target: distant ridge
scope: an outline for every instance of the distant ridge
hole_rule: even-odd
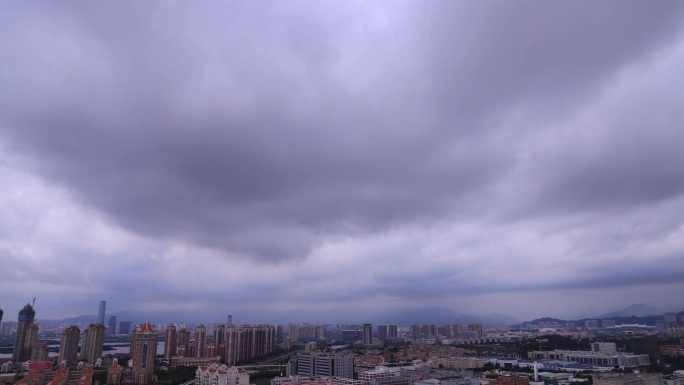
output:
[[[640,304],[634,304],[624,309],[605,314],[600,316],[573,320],[563,320],[549,317],[545,317],[523,322],[525,324],[553,323],[554,322],[561,324],[568,322],[573,322],[578,326],[582,326],[586,320],[595,320],[610,319],[614,320],[617,325],[630,324],[643,324],[652,326],[656,325],[657,321],[663,320],[663,310],[648,305]],[[680,319],[684,315],[684,311],[675,312],[675,318]],[[519,325],[512,325],[510,326],[518,327]]]
[[[224,309],[196,310],[135,311],[131,310],[123,310],[106,314],[106,322],[112,315],[117,317],[117,324],[122,321],[131,321],[138,323],[149,321],[155,323],[169,323],[184,322],[190,325],[197,325],[201,323],[225,322],[225,317],[229,314],[233,314],[236,323],[259,323],[282,324],[303,322],[324,324],[329,323],[337,323],[360,324],[368,322],[375,324],[393,323],[398,324],[433,324],[480,323],[489,328],[511,325],[520,322],[515,318],[506,314],[496,313],[478,316],[460,313],[449,307],[426,306],[391,309],[380,309],[360,311],[352,308],[346,309],[336,309],[338,314],[330,314],[330,310],[309,310],[301,309],[282,311],[259,310],[251,309],[247,311],[234,309],[230,312]],[[96,315],[83,315],[54,321],[67,324],[96,322]]]
[[[530,321],[529,322],[529,323],[536,324],[542,322],[553,322],[564,323],[569,321],[554,318],[548,317],[543,317]]]
[[[651,306],[643,304],[634,304],[624,309],[601,315],[594,318],[600,319],[620,317],[644,317],[656,315],[662,315],[664,312],[661,310]]]

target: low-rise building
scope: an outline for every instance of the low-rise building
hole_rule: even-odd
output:
[[[369,383],[376,380],[394,378],[399,376],[400,372],[400,368],[389,368],[385,366],[375,366],[375,369],[361,372],[358,375],[358,379],[365,383]]]
[[[245,370],[239,369],[233,366],[229,366],[222,364],[213,363],[211,365],[203,367],[199,367],[196,372],[196,378],[195,385],[249,385],[249,375]]]
[[[611,353],[596,351],[580,351],[558,350],[552,351],[533,351],[528,353],[528,358],[536,360],[559,361],[573,362],[595,366],[614,367],[618,367],[622,369],[629,368],[637,368],[641,366],[646,366],[650,365],[650,360],[648,354],[633,354],[617,352]]]
[[[593,382],[594,385],[663,385],[663,378],[661,373],[632,373],[628,374],[608,373],[604,373],[594,377]]]

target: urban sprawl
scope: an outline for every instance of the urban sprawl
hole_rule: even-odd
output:
[[[163,385],[547,385],[684,385],[684,353],[682,346],[684,315],[666,312],[653,324],[627,324],[614,319],[588,320],[581,322],[540,321],[500,328],[490,328],[481,324],[391,324],[331,325],[293,324],[281,325],[259,324],[235,324],[229,314],[224,324],[159,324],[119,321],[112,315],[105,324],[105,301],[101,301],[96,322],[83,324],[36,323],[34,305],[28,304],[19,311],[17,321],[3,321],[0,308],[0,341],[5,341],[6,357],[0,359],[0,385]],[[124,352],[111,352],[112,347],[129,348]]]

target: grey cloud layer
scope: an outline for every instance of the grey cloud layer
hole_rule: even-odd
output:
[[[658,64],[681,46],[684,5],[677,1],[539,3],[541,2],[385,2],[301,3],[263,2],[208,4],[171,3],[63,4],[10,3],[0,17],[0,49],[6,53],[0,73],[0,138],[10,153],[30,170],[131,232],[154,239],[178,241],[222,251],[227,255],[273,262],[305,259],[326,242],[409,228],[431,229],[471,221],[484,222],[483,228],[518,221],[537,232],[547,231],[543,219],[566,215],[603,216],[678,198],[684,193],[682,117],[681,75]],[[659,235],[679,226],[664,214],[653,221],[664,224]],[[404,291],[392,285],[386,289],[370,285],[368,290]],[[603,248],[595,244],[583,256]]]

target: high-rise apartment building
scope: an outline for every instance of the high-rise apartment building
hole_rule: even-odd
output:
[[[222,357],[223,361],[225,358],[225,324],[219,324],[215,326],[213,336],[213,341],[214,349],[215,353],[207,356],[213,356],[217,355]]]
[[[453,339],[452,326],[451,324],[446,324],[441,326],[438,329],[438,333],[442,336],[447,339]]]
[[[65,362],[69,366],[76,364],[77,360],[79,340],[80,338],[80,329],[76,326],[73,325],[66,328],[61,335],[59,356],[58,359],[58,364]]]
[[[363,341],[364,345],[371,345],[373,341],[372,326],[373,325],[369,323],[365,323],[364,325],[363,323]]]
[[[476,332],[478,338],[482,338],[484,335],[484,329],[482,324],[478,323],[474,324],[468,324],[467,326],[467,330]]]
[[[31,350],[30,361],[35,362],[43,362],[48,361],[49,349],[46,343],[38,342],[33,345]]]
[[[420,325],[416,324],[412,324],[414,325],[411,325],[411,331],[412,339],[415,341],[419,340],[421,337],[420,329]]]
[[[96,323],[104,325],[105,321],[105,315],[106,301],[103,300],[99,302],[97,321]]]
[[[289,323],[288,328],[288,337],[290,342],[294,342],[298,341],[299,337],[299,326],[295,324]]]
[[[81,357],[89,362],[95,362],[97,359],[102,357],[103,344],[104,340],[105,328],[104,324],[90,324],[88,328],[83,333],[83,339],[81,349]]]
[[[275,351],[275,327],[272,325],[226,325],[225,350],[225,359],[226,363],[233,365],[246,360],[272,353]]]
[[[388,325],[388,338],[392,340],[396,340],[398,337],[398,325],[396,324],[392,324]]]
[[[13,348],[12,360],[15,362],[24,362],[30,358],[30,348],[27,350],[27,339],[29,331],[29,326],[33,324],[35,317],[35,311],[31,305],[27,303],[27,304],[19,313],[15,340]]]
[[[201,324],[196,327],[195,334],[195,339],[196,357],[201,358],[205,357],[206,351],[205,353],[206,335],[206,330],[205,325]]]
[[[182,328],[178,333],[178,341],[177,352],[178,356],[187,357],[191,357],[190,350],[190,336],[191,334],[189,330]]]
[[[151,383],[152,379],[157,348],[157,334],[148,321],[139,328],[133,331],[131,335],[131,343],[130,354],[132,358],[132,369],[134,373],[134,383],[143,385]]]
[[[32,350],[38,339],[39,326],[34,323],[27,326],[26,338],[24,348],[25,354],[26,352],[27,358],[25,359],[30,359]]]
[[[112,336],[116,334],[116,323],[117,319],[116,316],[110,316],[108,324],[107,333],[108,335]]]
[[[310,341],[314,339],[324,339],[325,330],[322,325],[299,325],[297,328],[297,340],[305,340]]]
[[[381,324],[377,326],[378,330],[378,338],[380,341],[384,341],[389,339],[389,325],[385,324]]]
[[[163,355],[165,359],[169,359],[177,355],[177,344],[176,325],[168,325],[165,330],[165,338],[164,355]]]
[[[284,329],[283,325],[277,325],[276,328],[276,343],[283,343],[284,341]]]

